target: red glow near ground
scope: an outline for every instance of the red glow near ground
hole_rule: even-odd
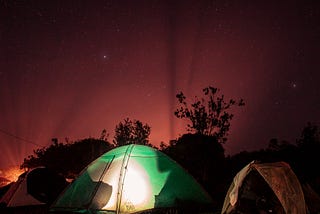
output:
[[[18,180],[19,175],[20,175],[25,171],[21,169],[20,170],[19,166],[13,166],[11,167],[6,169],[0,170],[0,178],[4,178],[2,183],[1,181],[0,183],[0,187],[9,184],[10,182],[14,182]]]

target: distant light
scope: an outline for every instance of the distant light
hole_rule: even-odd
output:
[[[3,177],[11,182],[14,182],[18,180],[18,178],[24,171],[22,168],[21,170],[19,166],[13,166],[5,170],[1,171],[1,177]]]

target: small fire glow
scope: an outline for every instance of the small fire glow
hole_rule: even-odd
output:
[[[22,168],[21,170],[19,166],[12,166],[12,167],[2,170],[0,170],[0,179],[1,177],[0,187],[3,186],[4,186],[12,182],[14,182],[18,180],[19,175],[21,175],[24,171]]]

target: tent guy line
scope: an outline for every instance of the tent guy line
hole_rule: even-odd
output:
[[[38,144],[34,142],[23,138],[8,132],[2,129],[0,129],[0,132],[6,135],[17,139],[21,141],[23,141],[27,143],[35,145],[41,147],[43,147],[43,145]]]

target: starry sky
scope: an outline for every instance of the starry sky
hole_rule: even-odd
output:
[[[271,138],[295,142],[307,122],[320,123],[319,57],[320,43],[320,2],[308,0],[261,1],[217,0],[134,0],[122,1],[38,0],[0,0],[0,139],[1,157],[0,168],[18,164],[35,149],[50,145],[52,137],[63,141],[67,138],[72,141],[90,137],[98,137],[104,128],[109,134],[109,142],[113,139],[115,126],[126,118],[137,119],[151,126],[150,142],[156,145],[175,139],[185,132],[185,124],[172,115],[177,106],[176,94],[182,90],[188,98],[202,94],[201,89],[210,85],[220,88],[226,98],[244,98],[246,105],[235,109],[228,140],[224,147],[229,155],[245,150],[265,148]]]

